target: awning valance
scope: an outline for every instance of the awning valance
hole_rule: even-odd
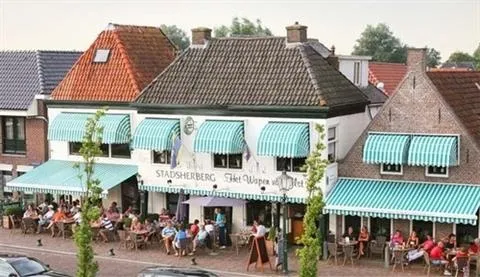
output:
[[[83,166],[80,162],[80,168],[74,168],[75,162],[70,161],[50,160],[19,177],[7,182],[7,186],[15,190],[28,192],[49,193],[80,195],[85,192],[84,183],[80,180],[79,175],[84,175],[83,170]],[[97,163],[94,166],[94,178],[98,179],[103,190],[103,194],[106,195],[109,189],[119,184],[123,181],[138,173],[138,167],[134,165]]]
[[[263,193],[265,194],[244,193],[229,191],[221,191],[221,190],[213,192],[212,190],[207,190],[196,188],[191,188],[179,186],[158,185],[154,185],[142,184],[144,185],[139,185],[139,189],[148,191],[152,192],[171,193],[179,193],[182,189],[186,195],[187,194],[198,196],[212,196],[230,198],[241,199],[245,199],[265,201],[278,202],[282,202],[283,196],[281,195],[271,194]],[[287,197],[287,203],[305,203],[307,198],[300,197]]]
[[[54,118],[49,127],[48,134],[48,140],[54,141],[58,141],[81,142],[85,133],[86,120],[94,115],[90,113],[61,113]],[[129,115],[123,114],[106,114],[100,118],[99,125],[103,127],[102,142],[108,144],[121,144],[130,142],[130,120]]]
[[[457,165],[458,142],[457,141],[458,137],[454,136],[413,136],[408,154],[408,165],[415,166],[432,166],[445,167]]]
[[[470,224],[475,225],[477,221],[477,215],[480,204],[480,186],[455,184],[445,184],[414,182],[390,181],[363,179],[354,179],[340,178],[326,199],[324,213],[398,219],[419,220],[449,223]]]
[[[307,123],[290,123],[270,122],[261,131],[257,144],[257,155],[262,156],[287,157],[291,158],[302,157],[307,157],[310,151],[309,124]]]
[[[136,149],[153,150],[158,151],[171,150],[174,138],[179,135],[180,131],[180,124],[179,120],[175,119],[161,119],[147,118],[140,123],[136,129],[133,137],[132,148]]]
[[[244,146],[244,126],[243,121],[226,121],[206,120],[199,128],[194,141],[194,151],[202,153],[229,154],[238,154],[243,152]]]
[[[411,136],[407,135],[391,134],[368,134],[368,137],[364,146],[363,153],[363,160],[365,163],[376,164],[405,164],[407,159],[409,145]]]

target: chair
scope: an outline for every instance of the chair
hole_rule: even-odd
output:
[[[11,234],[12,233],[14,233],[16,229],[21,228],[21,218],[20,220],[17,216],[13,215],[10,215],[9,218],[12,224]]]
[[[134,232],[130,232],[130,237],[132,245],[133,243],[133,247],[137,252],[138,248],[139,248],[148,246],[147,245],[143,235],[138,234]]]
[[[430,276],[431,266],[434,266],[440,269],[443,265],[439,263],[440,264],[433,264],[431,260],[430,259],[428,252],[425,251],[424,254],[424,258],[425,264],[424,271],[427,271],[427,277]]]
[[[459,272],[468,273],[469,269],[470,262],[469,257],[457,257],[456,259],[455,268],[456,272],[455,273],[455,277],[457,277]]]
[[[403,273],[404,271],[404,266],[405,262],[404,257],[405,252],[398,250],[393,249],[393,256],[394,262],[392,270],[392,272],[395,272],[395,270],[398,264],[401,268]]]
[[[354,256],[354,249],[353,245],[349,245],[351,246],[343,246],[344,260],[343,266],[344,265],[345,265],[347,260],[349,259],[351,262],[352,267],[354,264],[353,258]]]
[[[327,262],[328,262],[333,258],[336,266],[338,264],[337,261],[337,257],[341,256],[343,253],[341,249],[339,249],[338,245],[335,243],[329,242],[327,243],[328,255]]]
[[[382,259],[384,258],[386,244],[386,237],[382,236],[377,236],[375,240],[370,241],[368,256],[370,257],[374,254],[380,254]]]
[[[119,249],[125,248],[126,250],[134,245],[131,245],[131,240],[129,236],[128,237],[128,232],[124,230],[117,230],[117,232],[119,239]]]
[[[32,232],[32,234],[36,232],[37,230],[37,222],[31,218],[23,218],[21,224],[22,233],[25,235],[26,234],[30,231]]]

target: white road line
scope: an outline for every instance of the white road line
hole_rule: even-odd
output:
[[[6,244],[1,244],[0,242],[0,247],[5,247],[13,249],[18,249],[26,251],[32,251],[48,253],[59,255],[63,255],[76,256],[76,252],[70,252],[55,250],[48,249],[37,247],[14,246]],[[151,266],[172,266],[166,264],[146,262],[142,261],[135,261],[126,259],[110,257],[97,255],[94,256],[99,259],[117,262],[125,262],[137,264],[141,264]],[[228,274],[228,276],[232,276],[232,274],[235,276],[242,276],[265,277],[265,275],[258,275],[242,273],[217,270],[196,266],[196,268],[207,270],[215,273],[224,274]],[[30,255],[27,253],[23,253],[21,254]]]

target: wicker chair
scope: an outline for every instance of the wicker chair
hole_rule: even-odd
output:
[[[332,243],[330,242],[328,244],[327,242],[328,256],[327,262],[329,262],[332,257],[336,266],[337,264],[337,257],[343,255],[343,251],[340,249],[336,243]]]
[[[30,230],[33,235],[37,230],[37,222],[31,218],[23,218],[21,224],[22,232],[24,235],[28,233]]]
[[[455,277],[457,277],[460,271],[461,272],[465,273],[465,270],[469,270],[470,262],[470,261],[469,257],[458,257],[457,259],[456,257],[455,268]]]
[[[353,245],[351,246],[344,246],[343,249],[344,257],[344,261],[343,265],[345,265],[348,259],[349,260],[350,260],[352,267],[354,264],[353,258],[355,254],[354,253],[354,247]]]
[[[385,246],[386,241],[386,237],[384,236],[377,236],[375,240],[370,241],[369,249],[368,254],[370,258],[373,254],[380,254],[382,259],[383,259],[385,253],[385,249],[386,245]]]

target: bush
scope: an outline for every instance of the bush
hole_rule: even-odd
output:
[[[8,216],[13,215],[21,217],[23,214],[23,209],[19,206],[15,206],[17,207],[9,207],[5,209],[4,215]]]
[[[276,236],[276,227],[274,226],[272,226],[269,231],[268,236],[268,240],[273,241],[275,240]]]

